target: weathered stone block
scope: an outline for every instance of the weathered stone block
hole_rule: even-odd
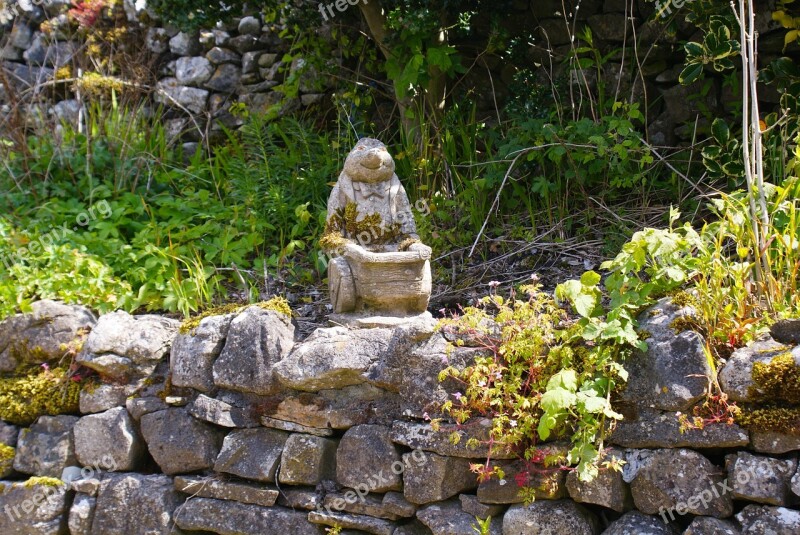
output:
[[[366,485],[370,492],[379,493],[396,490],[402,490],[402,462],[400,454],[390,438],[390,431],[386,427],[374,425],[359,425],[348,430],[341,440],[337,453],[337,480],[341,485],[351,488],[361,488]]]
[[[59,478],[65,467],[78,464],[75,453],[72,430],[79,418],[71,416],[42,416],[28,429],[24,429],[20,432],[13,466],[15,470],[27,474],[50,477]]]
[[[542,465],[534,464],[528,466],[524,461],[494,463],[503,467],[505,478],[501,479],[494,477],[479,484],[477,494],[478,500],[487,504],[510,504],[521,503],[525,500],[521,494],[522,487],[519,486],[519,482],[525,482],[525,486],[533,489],[536,499],[556,500],[566,496],[566,489],[565,485],[566,473],[556,467],[548,468]]]
[[[96,498],[85,494],[77,494],[69,510],[68,525],[70,535],[90,535],[96,507]]]
[[[596,517],[583,507],[567,500],[559,501],[537,501],[527,506],[519,505],[513,505],[505,514],[502,525],[502,535],[596,535],[599,531]]]
[[[315,486],[324,479],[334,479],[336,472],[336,459],[337,441],[311,435],[293,434],[286,441],[282,452],[279,479],[280,483],[291,485],[306,485]]]
[[[124,385],[120,385],[100,384],[93,388],[89,389],[85,388],[80,392],[79,403],[79,409],[82,414],[91,414],[100,413],[116,407],[125,407],[128,396],[133,392],[134,388]]]
[[[372,517],[363,515],[336,513],[314,511],[308,514],[308,521],[316,524],[334,527],[338,527],[357,530],[376,535],[392,535],[395,527],[393,523],[387,520]]]
[[[172,479],[164,475],[114,474],[107,474],[103,478],[97,499],[90,535],[106,535],[114,533],[130,535],[170,535],[174,527],[172,516],[177,507],[183,502],[184,497],[174,490]]]
[[[201,320],[198,326],[190,332],[178,334],[172,346],[170,359],[172,384],[179,387],[186,387],[208,393],[214,389],[213,374],[213,365],[222,350],[230,328],[230,324],[234,317],[233,313],[208,317]]]
[[[391,436],[393,441],[409,448],[435,452],[440,455],[455,457],[474,458],[485,458],[489,456],[488,447],[483,445],[488,441],[491,422],[488,418],[468,422],[459,428],[452,425],[443,424],[438,431],[434,431],[430,425],[417,423],[398,421],[393,423]],[[499,460],[516,458],[515,453],[503,451],[499,449],[492,451],[491,458]],[[462,436],[457,444],[453,444],[449,437],[452,432],[457,432]],[[465,445],[474,438],[481,444],[473,449]]]
[[[742,528],[742,534],[776,534],[785,535],[800,533],[800,512],[782,507],[748,505],[740,512],[735,516]]]
[[[274,533],[298,535],[324,535],[325,531],[320,527],[309,522],[305,512],[288,510],[278,507],[264,507],[256,505],[205,498],[196,498],[189,501],[176,512],[175,523],[182,530],[211,532],[223,535],[263,535],[267,533]]]
[[[790,492],[791,478],[796,474],[798,462],[794,459],[775,459],[763,456],[756,456],[746,452],[739,452],[738,454],[728,456],[726,462],[728,469],[728,479],[733,487],[733,498],[772,505],[788,505],[793,498]]]
[[[622,473],[609,468],[602,469],[596,478],[589,482],[580,481],[576,471],[570,472],[566,479],[566,487],[571,498],[578,503],[601,505],[619,512],[624,512],[633,508],[633,502],[629,486],[623,479]],[[616,455],[619,460],[623,458],[622,453],[612,451],[611,455]]]
[[[208,477],[177,476],[174,482],[176,490],[194,497],[201,497],[233,501],[246,504],[252,504],[271,508],[276,502],[279,494],[277,490],[265,488],[260,485],[215,479]]]
[[[427,453],[420,455],[421,451],[403,455],[403,461],[405,468],[403,475],[404,496],[408,501],[419,505],[446,500],[464,491],[478,488],[477,477],[470,469],[471,461],[467,459],[443,456],[433,453]]]
[[[458,501],[451,500],[445,502],[429,505],[422,508],[417,512],[417,518],[435,535],[461,535],[473,533],[473,527],[476,523],[475,517],[463,511]],[[503,518],[493,518],[491,524],[490,535],[502,535]],[[513,532],[521,534],[529,532]]]
[[[213,376],[215,385],[232,390],[267,395],[277,392],[279,386],[273,372],[275,367],[290,351],[294,343],[294,327],[288,317],[281,313],[252,306],[243,311],[232,321],[225,345],[219,357],[213,365]]]
[[[0,504],[2,508],[0,516],[0,533],[12,535],[62,535],[66,528],[67,498],[67,487],[63,485],[50,485],[0,482]]]
[[[204,470],[212,467],[219,453],[222,440],[221,433],[209,425],[192,418],[185,410],[173,408],[141,416],[141,430],[150,453],[163,472],[169,475]]]
[[[265,482],[275,482],[276,472],[284,446],[289,436],[288,433],[270,429],[248,429],[232,431],[225,439],[222,448],[214,464],[214,470],[231,474],[248,479]]]
[[[145,449],[145,445],[138,431],[132,418],[124,407],[119,407],[102,413],[85,416],[76,423],[73,430],[76,456],[82,466],[100,466],[109,471],[135,471],[141,463]]]
[[[643,461],[630,485],[636,509],[646,514],[660,514],[666,510],[671,516],[689,513],[698,515],[725,518],[733,514],[732,498],[729,492],[725,492],[725,474],[703,456],[691,450],[680,449],[676,450],[655,450]]]
[[[259,423],[252,413],[253,412],[251,407],[246,408],[238,407],[220,400],[200,394],[189,406],[189,413],[196,418],[222,427],[235,428],[249,428],[258,427]]]
[[[610,524],[608,528],[602,533],[604,535],[678,535],[678,529],[665,522],[657,516],[649,516],[636,511],[632,511],[625,514],[617,520]]]

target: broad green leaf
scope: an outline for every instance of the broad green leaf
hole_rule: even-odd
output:
[[[581,284],[585,286],[591,287],[595,286],[600,283],[601,279],[600,275],[594,271],[587,271],[582,275],[581,280]]]

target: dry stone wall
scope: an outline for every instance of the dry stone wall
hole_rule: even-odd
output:
[[[611,454],[626,461],[621,471],[605,470],[591,483],[580,482],[574,473],[519,460],[509,453],[494,456],[490,462],[503,468],[505,479],[479,482],[469,465],[486,462],[489,421],[479,419],[459,428],[446,422],[435,432],[426,420],[458,386],[435,379],[444,365],[467,366],[478,352],[468,344],[447,353],[447,340],[432,320],[419,320],[399,327],[350,330],[340,327],[321,328],[304,340],[297,340],[293,321],[281,313],[253,306],[236,313],[206,317],[189,329],[164,317],[117,312],[97,318],[87,309],[43,300],[34,306],[34,312],[0,321],[0,346],[14,355],[36,343],[46,347],[91,328],[76,361],[100,374],[102,382],[81,391],[79,413],[41,417],[24,429],[0,421],[0,442],[13,448],[13,456],[0,464],[0,533],[82,535],[180,533],[257,534],[271,533],[324,534],[327,527],[342,527],[342,533],[471,535],[478,519],[492,518],[488,533],[503,535],[544,534],[795,534],[800,532],[800,437],[776,431],[765,436],[725,422],[681,433],[676,412],[687,411],[700,400],[710,373],[695,333],[674,333],[669,326],[692,310],[663,301],[640,317],[641,326],[650,333],[648,352],[635,354],[626,364],[632,376],[617,405],[627,415],[610,439]],[[721,383],[733,399],[758,395],[751,376],[754,364],[789,354],[800,363],[797,321],[774,328],[774,336],[735,353],[720,370]],[[525,506],[520,494],[519,480],[536,489],[536,502]],[[541,445],[546,452],[564,452],[568,445],[556,441]],[[55,362],[60,355],[38,353],[46,361]],[[448,438],[453,431],[463,436],[457,445]],[[481,443],[476,449],[465,446],[473,436]]]
[[[563,64],[573,51],[568,27],[588,27],[601,54],[606,58],[599,81],[593,68],[586,72],[585,84],[595,87],[602,82],[606,93],[621,101],[647,101],[648,138],[654,146],[671,146],[695,139],[695,119],[699,133],[708,132],[710,121],[724,113],[737,98],[727,83],[709,73],[707,80],[687,87],[677,83],[684,56],[681,42],[699,38],[680,14],[684,3],[610,0],[536,0],[514,2],[511,15],[500,22],[509,35],[530,34],[528,49],[511,63],[493,54],[477,54],[496,33],[488,18],[475,22],[471,39],[463,44],[466,65],[476,64],[456,88],[474,97],[481,115],[496,117],[496,107],[524,89],[514,82],[519,68],[531,68],[537,73],[534,85],[549,86],[551,82],[570,78]],[[132,0],[124,0],[124,12],[135,44],[140,48],[137,60],[153,69],[152,79],[144,81],[151,99],[167,108],[167,133],[184,141],[188,152],[196,149],[199,139],[223,139],[222,127],[235,128],[242,124],[241,116],[230,111],[236,103],[255,114],[269,110],[287,113],[325,102],[333,82],[306,69],[301,57],[283,63],[291,44],[279,38],[280,25],[265,24],[257,14],[235,19],[231,24],[195,34],[182,33],[162,23]],[[1,83],[13,85],[16,93],[37,94],[23,115],[29,118],[48,116],[76,123],[83,104],[70,92],[41,89],[41,84],[52,80],[59,68],[72,64],[86,53],[86,45],[64,29],[69,2],[65,0],[19,2],[15,18],[0,27],[0,60],[8,78]],[[782,54],[800,58],[800,49],[795,43],[784,50],[784,30],[767,15],[775,8],[775,0],[758,1],[760,60],[763,65]],[[299,93],[290,98],[275,88],[290,74],[299,74]],[[775,108],[779,94],[764,86],[759,91],[765,113]],[[658,3],[678,13],[675,25],[654,14]],[[6,110],[19,99],[0,89],[0,104]],[[636,68],[631,53],[635,48],[640,55],[641,69]],[[325,34],[325,22],[320,18],[316,32]],[[316,3],[310,3],[308,9],[316,13]]]

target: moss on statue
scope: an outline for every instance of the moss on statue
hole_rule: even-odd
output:
[[[28,425],[34,422],[40,415],[55,415],[77,413],[79,406],[79,397],[82,386],[81,382],[73,380],[68,374],[67,370],[62,368],[36,370],[20,376],[0,378],[0,419],[18,425]]]
[[[356,202],[350,202],[342,209],[337,210],[328,220],[319,243],[322,249],[329,252],[341,249],[348,241],[357,242],[363,246],[370,245],[378,246],[401,242],[403,237],[398,223],[387,226],[380,214],[376,213],[366,215],[360,219]]]
[[[250,306],[256,306],[263,309],[275,311],[290,317],[293,315],[288,301],[283,297],[274,297],[267,301],[254,304],[243,305],[239,304],[229,304],[209,309],[184,321],[181,325],[179,330],[181,334],[193,334],[203,319],[209,317],[230,314],[237,314],[243,311]]]

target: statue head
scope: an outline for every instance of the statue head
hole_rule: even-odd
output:
[[[371,138],[361,138],[348,155],[345,162],[344,171],[353,182],[377,183],[389,180],[395,175],[395,163],[384,144],[378,140]]]

